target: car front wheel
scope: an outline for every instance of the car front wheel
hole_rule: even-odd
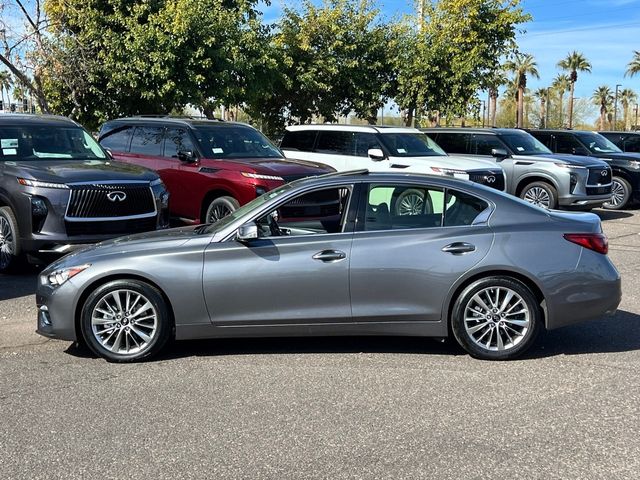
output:
[[[507,360],[515,358],[525,352],[534,342],[541,324],[541,314],[540,307],[530,289],[517,280],[507,277],[489,277],[477,281],[468,286],[456,300],[452,314],[452,330],[457,341],[469,354],[476,358],[488,360]]]
[[[520,195],[521,198],[526,201],[533,204],[546,209],[555,209],[557,206],[557,199],[558,197],[556,189],[550,184],[543,182],[534,182],[527,185],[522,191]]]
[[[204,221],[204,223],[210,224],[214,223],[230,214],[239,208],[240,204],[235,198],[228,196],[222,196],[211,201],[206,210]]]
[[[20,256],[20,248],[17,221],[12,211],[9,207],[0,207],[0,273],[10,272],[18,263]]]
[[[84,340],[94,353],[108,360],[118,362],[128,362],[137,361],[154,356],[165,344],[171,335],[171,325],[168,307],[160,292],[154,287],[144,282],[133,280],[115,280],[99,287],[89,295],[84,305],[81,316],[81,329]]]
[[[630,202],[632,191],[632,187],[628,181],[621,177],[614,176],[612,180],[612,194],[611,199],[603,204],[604,208],[614,210],[619,210],[625,208]]]

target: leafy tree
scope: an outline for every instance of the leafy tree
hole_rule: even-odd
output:
[[[637,101],[637,95],[632,89],[626,88],[619,93],[620,99],[623,109],[624,129],[629,130],[631,126],[631,121],[629,113],[631,105]],[[616,125],[615,128],[619,128]]]
[[[640,51],[634,51],[634,54],[632,59],[629,63],[627,67],[627,69],[625,73],[625,76],[629,76],[633,77],[634,76],[638,73],[640,73]]]
[[[479,89],[487,87],[491,82],[490,78],[499,68],[499,59],[515,48],[516,26],[529,20],[529,16],[523,13],[518,0],[506,2],[499,0],[441,0],[437,2],[419,0],[419,14],[414,17],[407,17],[399,29],[398,47],[396,52],[397,92],[394,100],[406,113],[405,122],[410,125],[416,112],[437,111],[446,116],[463,116]]]
[[[568,127],[572,129],[573,123],[573,114],[574,94],[575,84],[578,78],[578,72],[591,72],[592,66],[583,54],[576,51],[573,51],[567,55],[567,57],[558,62],[557,66],[563,70],[569,72],[570,88],[568,119]]]
[[[514,82],[517,87],[517,128],[523,128],[524,124],[524,97],[527,84],[527,75],[530,75],[536,78],[539,78],[539,74],[537,69],[537,65],[533,56],[529,54],[517,53],[505,63],[505,69],[515,74],[515,78]]]
[[[2,100],[4,110],[8,109],[9,96],[9,92],[12,84],[12,78],[10,73],[6,71],[0,71],[0,100]],[[5,99],[4,94],[5,90],[7,93],[7,103],[3,100]]]
[[[552,88],[558,93],[559,107],[559,121],[556,126],[562,127],[564,126],[564,122],[563,101],[564,95],[570,88],[570,78],[566,75],[562,74],[558,74],[554,79],[552,83]]]
[[[592,99],[595,105],[599,106],[600,112],[600,123],[599,130],[605,130],[606,128],[607,115],[611,106],[611,105],[614,100],[614,96],[610,88],[606,85],[602,85],[597,88],[592,95]]]

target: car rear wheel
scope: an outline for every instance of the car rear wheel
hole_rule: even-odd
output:
[[[84,305],[81,316],[81,325],[82,335],[86,343],[94,353],[108,360],[118,362],[127,362],[138,361],[155,355],[165,344],[169,338],[171,331],[169,311],[161,293],[155,288],[147,283],[135,280],[115,280],[99,287],[89,295]]]
[[[4,273],[12,271],[19,262],[20,258],[20,250],[18,228],[17,221],[10,207],[0,207],[0,273]]]
[[[235,198],[228,196],[224,196],[213,199],[208,206],[205,214],[204,223],[214,223],[230,214],[239,208],[240,204]]]
[[[532,182],[524,187],[519,197],[528,202],[546,209],[555,209],[557,206],[557,197],[558,199],[557,191],[553,186],[545,182]]]
[[[623,209],[629,205],[632,193],[632,188],[629,182],[625,178],[614,176],[612,180],[612,195],[610,201],[604,203],[603,205],[605,209],[618,210]]]
[[[520,282],[508,277],[488,277],[477,281],[468,286],[457,299],[452,312],[452,330],[457,341],[469,354],[476,358],[490,360],[507,360],[515,358],[525,352],[534,342],[541,325],[541,313],[539,305],[529,288]]]

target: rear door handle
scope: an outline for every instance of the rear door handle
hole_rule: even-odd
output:
[[[445,246],[442,249],[443,252],[454,254],[461,254],[473,252],[476,248],[475,245],[465,242],[456,242]]]
[[[344,252],[337,250],[325,250],[317,253],[311,257],[315,260],[318,260],[324,262],[334,262],[342,260],[346,258],[346,254]]]

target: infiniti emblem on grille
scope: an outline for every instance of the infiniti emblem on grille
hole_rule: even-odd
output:
[[[606,177],[608,174],[608,170],[602,170],[601,172],[601,176],[604,177]]]
[[[496,180],[495,176],[488,176],[486,179],[487,183],[494,183]]]
[[[107,194],[107,198],[112,202],[123,202],[127,197],[126,193],[121,191],[112,191]]]

